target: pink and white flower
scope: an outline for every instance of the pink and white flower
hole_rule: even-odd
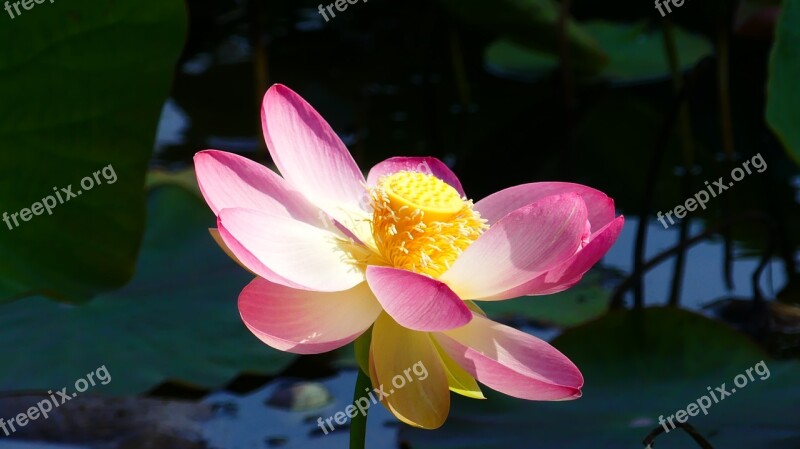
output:
[[[197,178],[204,197],[217,217],[216,238],[231,256],[257,276],[240,294],[239,307],[244,324],[263,342],[280,350],[309,355],[329,351],[350,343],[373,327],[368,370],[374,385],[389,385],[393,377],[421,361],[430,375],[423,381],[412,382],[382,401],[403,422],[425,428],[439,428],[449,413],[450,390],[470,397],[483,398],[476,380],[501,393],[528,400],[565,400],[580,397],[583,378],[577,367],[554,347],[533,336],[489,320],[472,301],[498,301],[521,296],[553,294],[573,286],[607,252],[620,233],[624,218],[615,216],[614,201],[597,190],[577,184],[553,182],[525,184],[503,190],[472,204],[452,170],[434,157],[395,157],[373,166],[366,179],[335,132],[307,102],[285,86],[276,85],[268,90],[263,103],[262,120],[267,145],[281,176],[259,164],[231,153],[209,150],[195,155]]]

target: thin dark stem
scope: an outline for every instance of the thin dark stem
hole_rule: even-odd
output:
[[[460,37],[457,29],[452,25],[449,34],[449,39],[451,54],[451,60],[453,72],[460,100],[464,109],[467,109],[471,103],[471,94],[470,85],[468,80],[466,67]]]
[[[649,218],[652,215],[656,184],[669,141],[669,137],[673,130],[680,110],[686,97],[686,86],[677,93],[670,111],[667,114],[654,146],[646,177],[646,182],[639,217],[640,217],[637,228],[634,252],[633,272],[631,276],[634,280],[633,290],[634,296],[634,308],[642,308],[644,304],[643,270]]]
[[[718,24],[717,37],[717,68],[718,90],[721,124],[721,133],[724,152],[727,160],[731,163],[734,159],[734,143],[730,91],[729,63],[730,57],[730,44],[726,22],[721,22]]]
[[[672,77],[672,82],[673,90],[676,94],[682,90],[685,84],[681,71],[679,57],[675,40],[673,26],[669,20],[663,20],[663,35],[666,54]],[[679,119],[678,128],[683,161],[684,166],[690,168],[694,163],[694,152],[688,103],[682,103],[679,112]]]
[[[787,217],[787,211],[784,206],[772,192],[781,190],[781,182],[777,176],[768,176],[764,177],[760,177],[762,184],[762,192],[761,196],[767,200],[766,208],[774,223],[774,230],[778,243],[774,252],[782,260],[786,281],[786,285],[796,285],[800,280],[800,276],[795,258],[795,253],[790,236],[792,232],[797,232],[790,226],[786,225],[792,221]],[[768,153],[767,157],[770,159],[778,155]]]
[[[729,66],[730,54],[730,39],[728,33],[727,11],[718,22],[717,29],[717,77],[721,130],[721,139],[725,157],[726,165],[729,171],[733,169],[734,155],[734,140],[731,107]],[[726,287],[730,290],[734,289],[733,272],[733,245],[732,230],[728,228],[722,231],[724,239],[724,276]],[[725,217],[731,209],[730,201],[727,197],[722,200],[722,213]]]
[[[575,152],[574,139],[578,102],[573,59],[568,34],[568,28],[570,21],[571,0],[562,0],[560,6],[556,32],[557,36],[557,48],[560,62],[559,73],[562,101],[562,116],[564,124],[562,150],[560,153],[559,170],[561,176],[567,178],[573,177],[572,173],[576,156],[573,152]]]
[[[574,74],[567,29],[569,21],[571,4],[571,0],[562,0],[560,8],[558,22],[558,47],[561,69],[562,85],[565,110],[572,111],[575,107],[576,102]]]
[[[725,285],[728,290],[732,290],[734,287],[733,273],[734,257],[734,244],[731,228],[722,229],[721,233],[723,237],[724,247],[724,279]],[[727,212],[730,208],[727,198],[722,200],[722,210],[723,216],[727,215]]]
[[[676,307],[680,304],[680,295],[682,288],[684,277],[685,267],[686,251],[679,251],[676,256],[668,302],[668,305]],[[678,238],[679,244],[687,240],[689,233],[690,221],[688,216],[686,219],[681,221],[679,228],[679,234]],[[682,184],[683,197],[688,198],[691,194],[691,188],[686,188],[687,185],[691,186],[690,175],[687,173]]]
[[[694,150],[689,109],[688,102],[683,102],[679,110],[678,125],[684,172],[684,176],[681,185],[682,197],[686,198],[691,195],[692,187],[692,173],[694,162]],[[680,63],[675,40],[673,27],[669,20],[664,20],[663,25],[663,34],[666,53],[672,76],[673,89],[676,93],[682,90],[684,83],[680,68]],[[676,307],[679,303],[685,268],[686,251],[678,251],[676,258],[668,304]],[[679,244],[684,241],[688,236],[690,224],[690,220],[687,216],[680,224],[679,231]]]
[[[752,276],[752,282],[754,298],[754,309],[757,310],[765,306],[763,295],[760,286],[760,280],[763,273],[770,261],[775,250],[777,237],[778,236],[777,227],[773,225],[767,234],[768,242],[767,247],[764,251],[760,262]]]
[[[367,418],[367,409],[363,414],[358,413],[352,418],[350,426],[350,449],[365,449]],[[370,389],[372,385],[369,376],[360,369],[358,369],[358,375],[355,386],[354,391],[353,403],[355,403],[363,396],[364,392]]]
[[[753,221],[769,223],[769,219],[765,215],[752,213],[738,216],[723,222],[716,226],[708,228],[703,232],[680,243],[656,255],[641,266],[641,274],[635,271],[621,282],[612,294],[609,308],[613,310],[622,308],[624,295],[644,273],[674,256],[677,252],[686,250],[698,243],[708,239],[725,227],[735,223]]]
[[[800,275],[798,275],[797,266],[794,258],[795,256],[789,244],[785,244],[780,246],[779,255],[783,262],[784,270],[787,279],[787,283],[792,283],[800,281]],[[785,226],[782,221],[778,228],[778,232],[784,242],[789,241],[787,231]]]
[[[264,39],[264,31],[265,27],[263,22],[262,6],[260,0],[250,0],[247,2],[248,14],[250,19],[249,36],[253,56],[254,94],[254,101],[256,108],[260,107],[263,96],[269,86],[268,53],[267,44]],[[260,114],[255,121],[254,125],[258,131],[256,134],[260,133],[261,127]],[[264,154],[268,154],[266,144],[263,139],[258,139]]]
[[[699,446],[704,449],[714,449],[709,442],[692,426],[687,423],[680,423],[676,423],[676,427],[680,428],[690,435]],[[655,444],[655,439],[660,435],[665,432],[664,426],[658,426],[643,440],[643,444],[649,449],[653,448]]]

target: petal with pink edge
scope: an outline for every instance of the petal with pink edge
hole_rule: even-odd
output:
[[[583,378],[578,368],[564,355],[549,344],[531,335],[495,322],[476,314],[475,318],[465,327],[441,333],[434,334],[435,340],[457,363],[480,382],[488,387],[505,394],[522,399],[554,401],[580,398]]]
[[[240,243],[222,226],[219,216],[217,219],[216,237],[212,232],[212,238],[221,240],[221,246],[228,256],[232,258],[239,264],[252,274],[266,279],[271,282],[283,285],[288,287],[309,290],[302,285],[292,282],[277,274],[265,265],[254,255]]]
[[[266,142],[273,160],[284,178],[316,205],[347,226],[347,220],[342,215],[342,210],[364,210],[363,203],[366,199],[365,178],[342,141],[316,110],[295,92],[283,85],[277,84],[269,89],[265,96],[262,111],[262,121]]]
[[[432,429],[440,427],[446,420],[450,406],[450,394],[447,376],[437,351],[428,333],[412,331],[401,326],[384,313],[376,321],[373,328],[370,355],[372,382],[377,388],[381,388],[388,395],[382,401],[393,414],[404,423],[421,428]]]
[[[213,150],[198,152],[194,157],[197,180],[202,194],[216,216],[220,210],[228,208],[244,208],[264,211],[276,215],[289,217],[319,226],[324,215],[299,192],[291,188],[285,180],[264,166],[241,156],[230,153]]]
[[[354,254],[361,249],[333,228],[329,231],[296,220],[247,209],[224,209],[220,212],[218,221],[220,233],[225,243],[239,260],[256,274],[274,282],[291,287],[330,292],[350,289],[365,280],[363,269],[353,259],[361,256]]]
[[[377,185],[379,179],[383,176],[392,174],[399,171],[410,171],[423,173],[432,175],[440,179],[457,190],[463,198],[465,194],[460,182],[457,177],[446,164],[434,157],[393,157],[377,164],[370,171],[367,178],[367,183],[370,187]]]
[[[245,264],[241,262],[225,243],[217,228],[209,228],[209,232],[215,242],[225,253],[227,256],[233,260],[240,266],[255,276],[259,276],[257,274],[248,268]]]
[[[396,268],[380,266],[369,266],[366,271],[366,278],[373,292],[385,311],[399,324],[409,329],[421,331],[437,331],[451,329],[465,325],[471,320],[472,314],[464,302],[443,283],[426,276]]]
[[[573,193],[546,197],[507,215],[496,223],[465,250],[439,279],[446,284],[463,299],[476,299],[488,298],[524,283],[547,271],[556,267],[571,257],[579,249],[586,226],[587,209],[580,196]]]
[[[542,182],[519,185],[495,193],[477,202],[474,207],[491,226],[505,216],[521,207],[528,205],[548,196],[570,193],[575,193],[582,197],[587,207],[589,220],[591,224],[591,231],[595,232],[607,224],[615,218],[614,201],[602,192],[579,184],[559,182]]]
[[[244,322],[254,335],[268,345],[279,350],[302,354],[317,354],[333,350],[353,341],[370,327],[381,312],[380,304],[375,299],[365,282],[351,289],[341,292],[327,293],[293,289],[258,278],[245,287],[239,297],[239,311]]]
[[[581,250],[559,266],[519,286],[486,298],[481,298],[482,301],[511,299],[521,296],[546,295],[561,292],[575,285],[591,267],[595,265],[608,251],[618,238],[624,224],[624,217],[620,216],[595,233],[587,244]]]

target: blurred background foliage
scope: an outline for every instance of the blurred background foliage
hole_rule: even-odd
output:
[[[188,0],[90,2],[74,0],[42,5],[14,19],[0,17],[0,101],[5,111],[0,127],[0,209],[11,214],[111,163],[119,181],[98,187],[12,230],[0,225],[0,334],[0,389],[12,393],[58,388],[104,362],[115,377],[100,393],[192,399],[278,387],[290,379],[324,380],[339,402],[307,413],[315,417],[340,409],[351,393],[329,376],[351,376],[355,364],[350,347],[324,356],[300,357],[271,350],[249,334],[239,320],[235,299],[249,277],[218,249],[206,231],[215,220],[199,196],[190,160],[196,151],[208,148],[237,152],[271,166],[260,131],[260,99],[270,84],[284,82],[309,100],[335,128],[363,169],[394,155],[433,155],[451,165],[474,200],[511,185],[544,180],[575,181],[607,192],[627,218],[625,233],[607,258],[576,287],[559,295],[488,304],[484,309],[495,318],[550,340],[578,363],[588,380],[584,398],[574,403],[537,404],[491,395],[489,401],[455,401],[450,422],[437,432],[372,428],[369,438],[375,447],[453,448],[538,447],[635,447],[657,424],[656,420],[765,358],[773,376],[717,406],[706,416],[691,422],[716,448],[798,448],[800,427],[795,418],[800,347],[800,292],[797,263],[800,222],[800,92],[800,0],[686,2],[663,19],[651,2],[567,0],[423,0],[358,2],[326,23],[312,1]],[[286,414],[284,424],[249,427],[225,442],[225,447],[248,447],[250,440],[269,447],[339,447],[339,440],[322,440],[302,414]],[[669,210],[756,154],[762,155],[769,169],[749,176],[668,231],[655,220],[656,212]],[[217,441],[230,430],[215,416],[198,439]],[[687,447],[690,437],[672,432],[657,441],[661,448]],[[99,437],[78,426],[69,433],[84,442]],[[247,399],[227,398],[244,409]],[[60,436],[26,438],[63,441]]]

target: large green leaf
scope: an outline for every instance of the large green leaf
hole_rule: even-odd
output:
[[[800,163],[800,92],[797,87],[797,83],[800,78],[800,28],[800,0],[785,0],[777,26],[775,43],[770,57],[769,70],[767,109],[767,121],[794,160]]]
[[[609,63],[604,68],[602,74],[613,82],[634,83],[665,79],[671,75],[665,51],[664,36],[660,28],[649,29],[644,22],[628,24],[613,23],[601,21],[586,24],[586,29],[596,38],[602,47],[609,55]],[[712,53],[712,45],[708,40],[675,26],[674,35],[681,69],[686,70],[697,64],[700,60]]]
[[[583,397],[574,401],[542,403],[524,401],[489,392],[487,402],[455,398],[448,421],[442,429],[433,432],[404,428],[400,436],[416,449],[492,449],[629,448],[642,447],[641,442],[650,431],[659,425],[658,416],[668,417],[712,390],[724,383],[726,391],[734,393],[688,421],[716,448],[735,449],[769,448],[790,449],[800,446],[800,426],[796,413],[800,390],[797,380],[800,370],[798,362],[780,362],[772,360],[747,339],[724,325],[685,311],[659,308],[640,312],[619,312],[567,332],[552,342],[581,368],[586,381]],[[696,447],[689,437],[677,429],[658,438],[656,448],[665,449]],[[751,369],[754,379],[743,388],[734,386],[734,379],[763,360],[769,371],[769,378]]]
[[[9,213],[8,223],[0,223],[0,302],[37,293],[73,302],[88,299],[100,291],[118,287],[131,277],[144,223],[145,202],[143,184],[161,108],[168,92],[173,70],[185,36],[186,20],[183,0],[166,0],[97,2],[89,0],[34,3],[34,8],[12,19],[4,10],[0,34],[3,50],[0,56],[0,101],[5,111],[0,126],[3,148],[0,152],[0,211]],[[73,193],[83,193],[55,207],[50,215],[37,206],[38,215],[21,222],[22,216],[16,218],[20,226],[15,228],[12,215],[69,185]],[[92,191],[80,186],[81,181],[107,166],[108,180],[100,173]],[[112,169],[118,180],[113,182]]]
[[[596,75],[613,83],[626,84],[634,84],[669,79],[670,70],[664,48],[663,35],[660,29],[651,29],[643,22],[630,24],[601,21],[592,21],[584,24],[583,29],[595,39],[608,57],[607,63],[598,70],[583,71],[584,74]],[[535,80],[541,77],[558,66],[558,59],[553,55],[507,39],[500,39],[488,47],[485,58],[487,65],[494,74],[516,79]],[[675,32],[676,45],[682,69],[686,70],[711,53],[713,48],[707,40],[676,27]]]
[[[552,55],[557,55],[559,51],[559,41],[558,26],[560,11],[560,5],[555,0],[503,0],[492,2],[477,0],[440,0],[454,15],[473,25],[501,35],[509,36],[513,40],[530,48]],[[566,38],[575,66],[587,69],[598,68],[605,63],[606,57],[602,49],[588,32],[579,23],[569,18],[566,25]]]
[[[294,355],[273,350],[260,342],[246,330],[238,314],[237,294],[252,277],[224,254],[213,241],[207,229],[214,226],[214,217],[196,194],[174,185],[165,184],[152,190],[149,197],[148,223],[135,276],[131,283],[118,291],[101,295],[91,302],[81,306],[64,305],[39,297],[3,305],[0,317],[0,347],[6,348],[0,368],[0,390],[53,389],[69,383],[104,364],[114,379],[108,385],[96,389],[98,393],[130,394],[143,392],[169,379],[178,380],[202,387],[217,388],[242,371],[272,374],[279,372],[295,359]],[[23,344],[24,350],[8,350]]]
[[[487,70],[498,77],[530,82],[535,82],[549,75],[559,65],[558,58],[549,53],[535,50],[507,38],[501,38],[489,45],[485,52],[484,59]]]

